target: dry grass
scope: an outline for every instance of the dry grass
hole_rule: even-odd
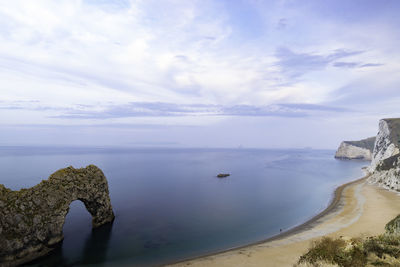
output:
[[[333,239],[329,237],[323,237],[322,239],[313,242],[311,247],[308,252],[300,257],[297,266],[323,266],[328,264],[330,265],[348,267],[377,266],[400,266],[400,235],[384,234],[374,237],[352,239],[348,241],[340,238],[338,239]]]

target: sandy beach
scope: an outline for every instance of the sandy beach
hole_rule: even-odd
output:
[[[324,211],[305,223],[280,235],[260,243],[216,254],[178,263],[170,266],[292,266],[296,263],[300,256],[308,250],[312,241],[326,235],[333,237],[352,237],[376,235],[384,232],[384,225],[400,213],[400,198],[397,193],[391,192],[373,185],[369,185],[365,177],[356,181],[341,186],[336,189],[334,198],[329,206]]]

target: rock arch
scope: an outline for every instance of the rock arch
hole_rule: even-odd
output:
[[[103,172],[97,167],[91,164],[85,168],[77,169],[70,167],[58,170],[50,176],[48,180],[44,180],[37,185],[28,189],[22,189],[18,191],[13,191],[0,184],[0,266],[11,266],[23,263],[44,255],[53,249],[56,244],[63,240],[63,227],[70,203],[76,200],[81,200],[92,217],[92,224],[94,228],[113,221],[114,216],[109,195],[108,184]]]

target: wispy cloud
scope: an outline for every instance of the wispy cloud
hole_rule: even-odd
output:
[[[359,66],[360,64],[361,63],[353,62],[336,62],[332,65],[335,67],[346,68],[355,68]]]
[[[348,108],[338,107],[323,105],[310,104],[298,103],[291,103],[289,104],[280,104],[280,106],[287,107],[296,110],[317,111],[324,111],[343,112],[353,112],[354,110]]]
[[[384,66],[384,64],[376,63],[365,63],[367,64],[363,64],[359,66],[360,68],[371,67],[377,67]]]
[[[283,30],[287,27],[288,23],[288,22],[286,18],[283,18],[279,19],[279,20],[276,27],[277,27],[278,30]]]
[[[326,112],[349,112],[349,109],[328,106],[307,104],[277,104],[264,106],[244,105],[225,106],[219,105],[206,105],[202,104],[182,105],[167,103],[156,102],[152,103],[136,102],[125,105],[110,105],[106,108],[100,111],[90,110],[81,110],[75,109],[53,117],[59,118],[74,119],[101,119],[101,120],[113,118],[136,117],[152,117],[197,116],[248,116],[257,117],[261,116],[284,117],[302,117],[309,116],[313,111]]]
[[[195,128],[200,126],[194,125],[185,124],[187,125],[171,124],[154,124],[146,123],[148,124],[140,123],[92,123],[70,124],[72,123],[64,124],[56,124],[54,123],[50,124],[32,123],[34,124],[28,123],[23,124],[2,124],[0,127],[1,129],[7,128],[22,129],[20,128],[35,129],[43,129],[41,130],[50,129],[110,129],[137,129],[152,130],[188,128]]]
[[[317,54],[311,53],[297,53],[293,51],[286,47],[279,47],[276,51],[275,55],[278,59],[276,65],[280,67],[282,71],[288,78],[293,79],[297,78],[309,72],[318,70],[322,70],[326,68],[329,64],[339,59],[357,55],[361,54],[365,51],[348,51],[343,49],[339,49],[335,50],[328,54],[324,55]],[[341,64],[339,62],[339,67]]]
[[[385,65],[383,64],[373,63],[369,63],[351,62],[336,62],[332,65],[335,67],[344,68],[360,68],[375,67],[379,67]]]

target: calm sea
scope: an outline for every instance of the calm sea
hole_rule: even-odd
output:
[[[64,227],[65,238],[61,246],[50,255],[34,263],[33,266],[76,266],[90,264],[108,266],[148,266],[159,265],[251,243],[262,240],[302,223],[324,209],[331,199],[336,186],[362,176],[361,167],[368,163],[357,161],[342,161],[333,159],[334,151],[326,150],[272,150],[250,149],[159,149],[49,148],[1,147],[0,152],[0,182],[14,190],[33,186],[56,170],[67,166],[82,167],[93,163],[103,170],[108,180],[112,203],[116,216],[113,224],[92,231],[90,215],[79,200],[71,203]],[[232,176],[222,179],[215,178],[217,174],[227,172]]]

